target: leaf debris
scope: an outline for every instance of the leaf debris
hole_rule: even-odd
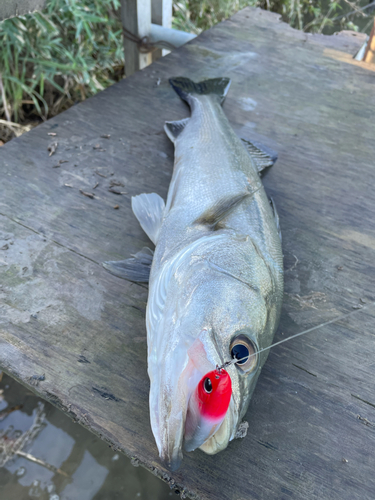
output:
[[[56,142],[51,143],[48,147],[49,154],[50,158],[56,151],[58,146],[58,143]]]
[[[111,187],[107,190],[110,192],[117,195],[127,194],[127,192],[118,191],[120,190],[113,188],[115,187]]]
[[[113,178],[110,182],[109,186],[112,187],[117,186],[124,187],[124,184],[120,181],[118,181],[114,179]]]
[[[366,418],[362,417],[361,415],[357,415],[357,418],[367,426],[372,427],[374,427],[375,425]]]
[[[64,160],[60,159],[57,164],[52,167],[52,168],[56,168],[60,167],[60,165],[64,163],[68,163],[68,160]]]
[[[86,192],[81,189],[80,190],[79,189],[80,193],[87,197],[91,198],[92,199],[96,198],[94,197],[96,196],[92,193],[90,193]]]

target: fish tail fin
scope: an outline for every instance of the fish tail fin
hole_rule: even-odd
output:
[[[195,96],[200,95],[210,95],[217,96],[217,97],[222,105],[228,92],[231,81],[229,78],[218,78],[206,80],[197,83],[185,77],[177,77],[169,79],[169,82],[178,95],[190,105]]]

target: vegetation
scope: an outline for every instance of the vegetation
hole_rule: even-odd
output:
[[[124,68],[121,24],[119,16],[120,0],[49,0],[46,9],[41,13],[10,19],[0,23],[0,139],[6,140],[22,132],[24,125],[33,120],[43,120],[58,113],[78,101],[82,100],[122,78]],[[245,6],[258,6],[282,14],[284,20],[296,28],[307,31],[329,33],[343,29],[349,29],[370,31],[372,22],[371,10],[365,0],[174,0],[174,28],[199,33],[228,17]],[[4,126],[4,121],[17,123],[23,126],[9,125]]]
[[[122,29],[119,17],[116,13],[120,6],[120,0],[49,0],[46,8],[43,12],[7,20],[0,24],[0,118],[23,123],[37,118],[42,119],[52,116],[75,103],[103,89],[122,77],[124,65],[123,56]],[[13,126],[3,130],[3,138],[7,139],[12,134],[16,134],[20,129]]]
[[[329,34],[345,29],[359,31],[358,20],[362,31],[370,31],[373,20],[373,15],[368,1],[364,0],[174,0],[174,24],[177,29],[198,33],[211,27],[246,6],[258,6],[264,9],[279,13],[283,16],[284,21],[288,23],[293,27],[305,31]],[[375,1],[372,11],[374,11]],[[365,25],[362,20],[366,20]]]

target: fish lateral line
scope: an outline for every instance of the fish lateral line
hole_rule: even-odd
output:
[[[315,326],[303,331],[281,340],[267,347],[257,351],[254,353],[239,359],[235,358],[220,365],[216,365],[216,370],[221,371],[219,370],[225,369],[231,365],[241,363],[239,362],[244,361],[256,356],[259,354],[286,342],[295,338],[306,334],[316,330],[327,325],[335,323],[339,321],[355,314],[359,312],[367,309],[375,305],[375,301],[365,306],[359,309],[352,311],[321,324]]]

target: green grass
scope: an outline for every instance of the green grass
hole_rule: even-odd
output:
[[[246,6],[256,6],[282,14],[283,20],[295,28],[306,31],[331,34],[333,30],[338,31],[344,29],[359,30],[358,21],[369,32],[373,17],[367,9],[363,11],[358,10],[368,5],[368,0],[235,0],[174,0],[174,28],[198,33],[211,27]],[[358,11],[349,16],[344,14],[357,10]]]
[[[175,0],[173,3],[174,8],[173,27],[184,31],[188,31],[199,34],[202,31],[206,30],[247,6],[256,6],[260,4],[257,0]]]
[[[43,12],[7,20],[0,24],[0,75],[4,91],[0,101],[4,118],[8,117],[17,123],[35,115],[44,119],[57,113],[66,107],[103,89],[118,79],[123,71],[123,59],[122,30],[119,18],[115,13],[120,7],[119,0],[49,0],[47,7]]]
[[[0,119],[23,124],[37,120],[43,120],[92,95],[123,77],[124,65],[122,30],[119,13],[120,0],[49,0],[43,12],[7,20],[0,24]],[[284,20],[296,28],[307,31],[329,33],[343,29],[355,29],[370,30],[372,20],[370,8],[347,16],[347,12],[357,10],[367,5],[367,0],[174,0],[174,11],[173,26],[178,29],[198,33],[209,28],[246,6],[258,6],[282,14]],[[4,127],[0,122],[0,139],[6,140],[23,131],[18,128]]]

